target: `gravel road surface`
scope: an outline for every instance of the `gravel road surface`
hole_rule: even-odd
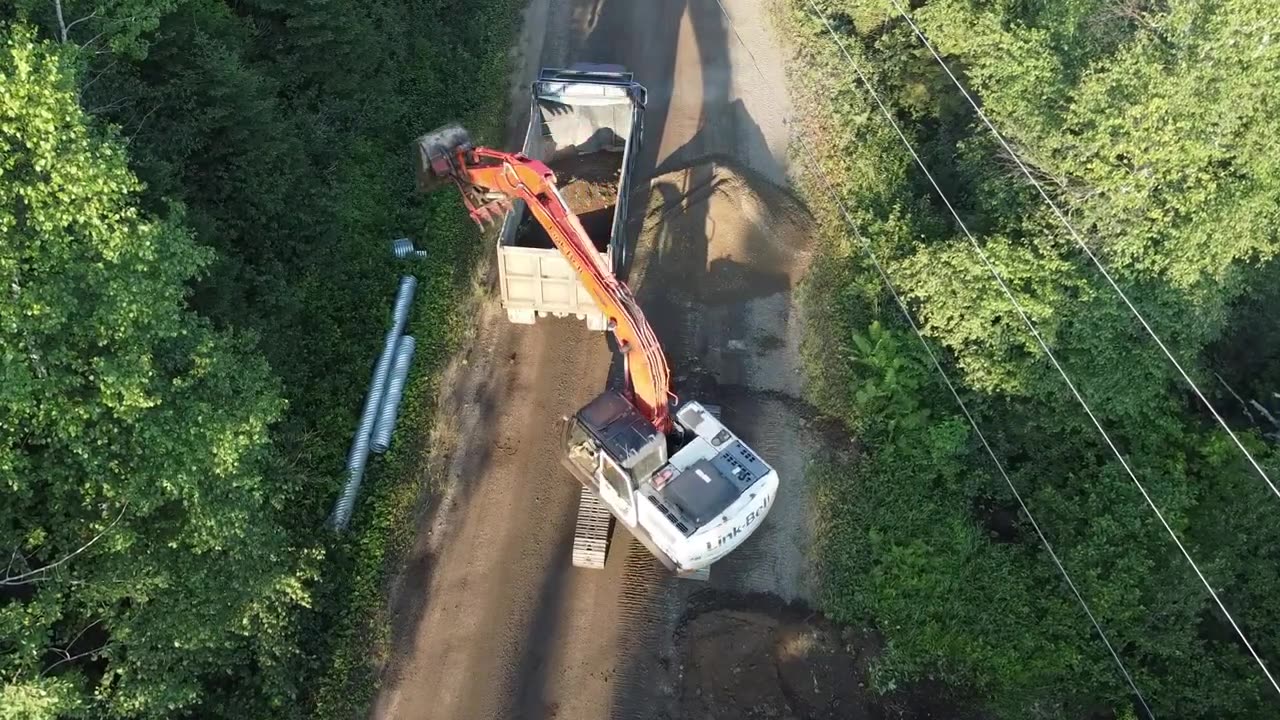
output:
[[[605,388],[611,360],[603,335],[589,333],[580,321],[548,319],[530,327],[509,325],[491,292],[474,310],[476,332],[447,375],[432,469],[442,488],[422,523],[418,541],[389,599],[394,619],[394,642],[372,718],[464,720],[647,718],[681,717],[680,688],[688,685],[672,636],[698,583],[669,579],[625,533],[617,533],[604,571],[572,569],[569,558],[578,489],[560,465],[554,424]],[[816,444],[800,394],[797,355],[800,321],[791,293],[806,268],[809,216],[786,190],[787,111],[781,51],[761,0],[724,0],[745,41],[770,77],[763,83],[713,0],[531,0],[513,84],[512,148],[524,130],[528,83],[540,66],[566,66],[574,62],[619,63],[629,68],[651,93],[631,219],[639,236],[630,280],[670,354],[679,385],[711,393],[724,406],[725,419],[779,469],[784,487],[765,527],[712,572],[712,591],[769,593],[786,601],[805,600],[812,593],[807,565],[808,516],[802,472]]]

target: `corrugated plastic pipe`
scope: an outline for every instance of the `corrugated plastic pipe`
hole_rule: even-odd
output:
[[[378,358],[366,396],[357,430],[348,455],[347,466],[347,481],[330,517],[330,524],[334,529],[343,530],[347,527],[358,493],[368,459],[370,439],[382,401],[398,344],[406,323],[416,289],[416,277],[404,275],[400,280],[393,309],[392,324],[385,337],[383,348]]]
[[[388,450],[397,421],[398,411],[406,384],[408,373],[416,350],[416,341],[411,335],[402,337],[397,347],[395,359],[391,369],[386,391],[373,430],[370,445],[372,452],[380,454]]]
[[[420,259],[426,257],[426,251],[416,250],[413,242],[408,238],[399,238],[392,241],[392,253],[398,259],[406,259],[413,258]]]

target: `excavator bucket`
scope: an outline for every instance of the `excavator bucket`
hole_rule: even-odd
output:
[[[458,152],[472,149],[473,145],[468,132],[459,124],[448,124],[418,138],[415,144],[415,168],[419,190],[427,192],[451,180],[454,169],[454,160]]]

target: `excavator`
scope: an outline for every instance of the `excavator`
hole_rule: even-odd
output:
[[[498,220],[520,199],[548,234],[606,318],[624,369],[624,389],[604,391],[562,424],[562,462],[583,487],[578,534],[583,535],[583,512],[600,503],[670,571],[680,576],[701,576],[761,526],[775,498],[779,482],[778,473],[702,404],[692,400],[680,404],[672,391],[670,370],[662,348],[630,288],[613,273],[558,190],[555,175],[546,164],[522,154],[475,146],[465,128],[450,124],[417,139],[415,165],[419,186],[424,191],[450,183],[458,189],[472,218],[481,225]],[[599,548],[600,538],[575,538],[575,566],[603,567],[604,554],[579,553],[581,542]]]

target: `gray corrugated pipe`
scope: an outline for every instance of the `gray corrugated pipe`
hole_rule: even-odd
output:
[[[421,259],[426,257],[426,251],[416,250],[413,241],[407,238],[399,238],[392,241],[392,253],[398,259],[405,259],[412,258]]]
[[[409,369],[415,353],[416,341],[412,336],[404,335],[398,344],[387,387],[373,430],[370,443],[371,452],[381,454],[388,450],[397,421],[398,411],[406,384]]]
[[[416,277],[404,275],[400,280],[394,304],[391,327],[385,336],[383,348],[378,358],[366,396],[357,430],[347,459],[347,481],[330,517],[331,526],[340,531],[347,527],[359,491],[369,454],[369,443],[384,393],[399,341],[404,329],[416,289]]]

